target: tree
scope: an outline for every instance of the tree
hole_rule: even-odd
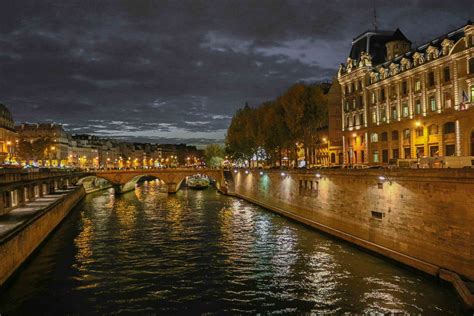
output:
[[[234,160],[242,159],[249,162],[258,149],[256,136],[257,122],[255,118],[255,110],[251,108],[247,103],[243,109],[239,109],[233,117],[226,136],[227,151],[231,154]]]
[[[252,108],[247,104],[236,112],[232,119],[226,135],[226,151],[236,160],[242,159],[250,162],[253,157],[257,157],[257,166],[259,159],[266,159],[273,164],[278,156],[281,165],[281,154],[283,150],[294,152],[295,166],[297,161],[296,143],[302,143],[306,161],[308,156],[308,147],[318,142],[318,130],[326,126],[328,121],[326,92],[328,85],[322,84],[307,85],[303,83],[296,83],[274,101],[263,103],[256,108]]]
[[[308,156],[308,146],[314,142],[313,135],[317,135],[316,131],[326,125],[328,120],[327,111],[327,101],[323,89],[320,85],[312,85],[308,86],[302,83],[298,83],[289,88],[278,100],[283,105],[285,121],[288,127],[292,139],[294,143],[302,142],[306,160]],[[296,147],[295,150],[295,165],[297,160],[296,153]]]
[[[42,160],[49,159],[48,154],[53,143],[50,138],[40,138],[30,142],[25,140],[21,140],[18,145],[19,149],[19,157],[24,160]]]
[[[207,166],[213,168],[217,168],[221,166],[224,159],[224,155],[225,155],[224,149],[221,145],[215,144],[211,144],[207,145],[204,151],[204,158]]]

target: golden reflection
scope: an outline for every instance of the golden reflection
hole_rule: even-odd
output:
[[[255,241],[257,235],[254,218],[254,207],[237,199],[233,199],[230,204],[223,207],[219,213],[219,229],[221,233],[221,238],[219,241],[219,245],[224,248],[227,256],[227,261],[231,266],[233,262],[245,259]],[[245,236],[245,242],[243,242],[243,236]]]

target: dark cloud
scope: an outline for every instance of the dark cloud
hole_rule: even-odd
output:
[[[9,106],[17,122],[51,121],[66,124],[72,132],[166,142],[187,140],[194,143],[203,143],[223,139],[225,130],[234,111],[245,103],[256,104],[275,97],[296,81],[318,81],[331,79],[339,63],[345,60],[352,38],[372,26],[374,2],[377,8],[378,26],[382,29],[394,29],[399,26],[414,43],[421,43],[465,23],[474,11],[474,1],[367,1],[219,0],[209,1],[101,0],[60,1],[46,0],[4,0],[0,5],[0,101]]]

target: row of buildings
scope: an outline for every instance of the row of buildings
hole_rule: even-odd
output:
[[[470,21],[465,25],[419,46],[413,47],[411,41],[398,29],[394,31],[369,30],[354,38],[347,62],[342,64],[328,94],[329,104],[329,120],[328,128],[322,131],[318,138],[320,142],[312,147],[307,161],[308,165],[349,164],[380,164],[387,163],[392,159],[413,159],[423,157],[452,156],[474,156],[474,25]]]
[[[106,139],[91,135],[72,135],[66,132],[62,126],[57,124],[25,124],[15,125],[11,113],[4,105],[0,105],[0,163],[4,165],[25,165],[41,167],[62,167],[103,169],[126,168],[148,168],[202,165],[202,151],[195,147],[182,144],[169,144],[131,143],[110,139]]]

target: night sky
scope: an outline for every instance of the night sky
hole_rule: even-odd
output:
[[[401,29],[412,42],[420,44],[465,24],[469,18],[474,19],[474,1],[295,1],[264,0],[244,1],[160,1],[142,0],[106,1],[98,0],[62,1],[40,0],[36,1],[2,0],[0,6],[0,102],[10,107],[16,122],[60,122],[72,133],[91,133],[103,136],[158,142],[184,142],[198,144],[222,142],[232,114],[247,101],[252,105],[275,98],[294,82],[329,80],[335,75],[338,65],[347,58],[352,38],[372,27],[374,3],[377,8],[379,29]]]

